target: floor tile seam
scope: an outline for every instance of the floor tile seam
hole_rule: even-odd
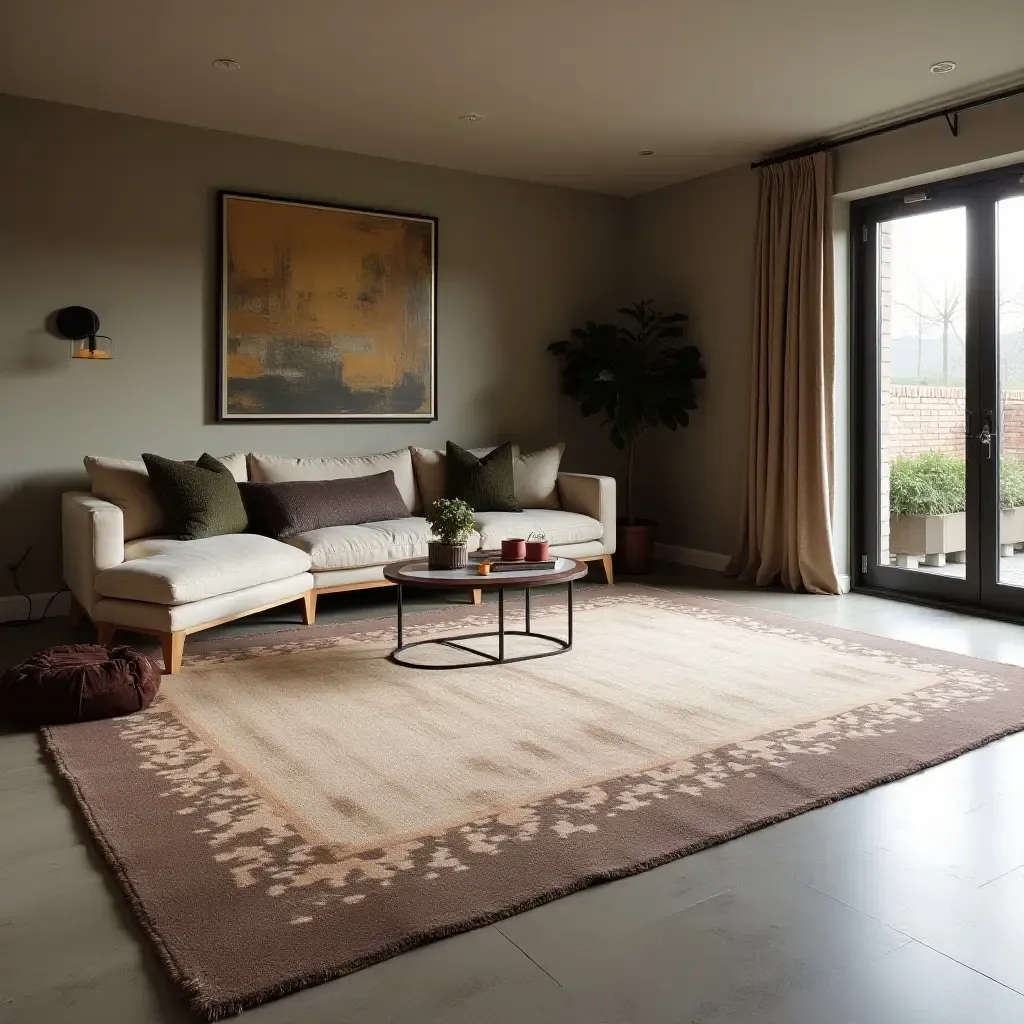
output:
[[[922,946],[988,980],[1024,997],[1024,990],[1015,987],[955,957],[936,946],[905,929],[895,926],[873,914],[869,914],[822,890],[811,884],[793,876],[802,885],[830,899],[844,907],[868,919],[873,921],[906,938],[906,942],[870,961],[874,963],[912,943]]]
[[[495,930],[536,967],[563,991],[566,991],[565,986],[549,971],[545,968],[536,960],[521,946],[516,942],[500,927],[501,921],[493,926]]]

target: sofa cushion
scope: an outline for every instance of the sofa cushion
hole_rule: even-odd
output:
[[[166,520],[151,485],[145,462],[110,458],[87,456],[84,461],[94,495],[121,508],[123,514],[124,540],[130,540],[166,532]],[[240,452],[218,458],[231,472],[236,481],[247,480],[246,456]]]
[[[160,553],[135,558],[96,574],[95,589],[103,597],[146,602],[164,605],[179,605],[238,591],[260,584],[276,581],[307,572],[310,567],[310,556],[292,546],[272,539],[250,534],[233,534],[185,542],[177,542],[169,547],[166,541],[159,542]]]
[[[351,525],[409,517],[410,513],[395,484],[393,470],[370,476],[317,481],[289,481],[275,484],[249,483],[239,485],[253,532],[283,540],[298,534],[335,526]]]
[[[446,459],[444,451],[424,448],[412,447],[411,452],[418,494],[418,503],[410,508],[414,515],[421,515],[439,498],[444,497],[446,493]],[[470,453],[480,458],[492,452],[498,446],[488,446],[468,449]],[[519,455],[519,446],[512,443],[512,453],[514,458]]]
[[[446,497],[466,502],[474,511],[520,512],[521,507],[515,498],[512,449],[510,443],[505,443],[480,459],[449,440],[446,447]]]
[[[249,525],[239,490],[239,486],[227,466],[206,453],[194,462],[175,461],[149,453],[142,453],[152,486],[168,524],[168,531],[184,540],[193,540],[244,532]]]
[[[516,501],[525,509],[560,509],[560,504],[557,483],[559,467],[565,446],[563,442],[547,448],[513,458],[513,470]]]
[[[358,525],[333,527],[313,531],[290,538],[287,542],[300,548],[312,558],[313,572],[378,565],[407,558],[426,557],[431,531],[425,520],[419,517],[409,518]],[[475,534],[469,538],[469,548],[474,551],[479,542]]]
[[[140,558],[146,558],[154,555],[171,553],[189,542],[183,541],[179,539],[165,536],[156,536],[139,538],[124,543],[122,562]]]
[[[275,483],[304,480],[325,480],[369,476],[393,470],[396,486],[410,511],[417,505],[417,495],[410,448],[404,448],[392,452],[366,456],[332,457],[284,457],[272,455],[250,454],[249,461],[252,482]]]
[[[602,539],[603,527],[600,521],[585,515],[557,510],[537,509],[528,509],[521,513],[482,512],[476,515],[480,549],[495,550],[499,548],[502,540],[515,537],[527,538],[534,533],[542,533],[552,546],[573,544]]]

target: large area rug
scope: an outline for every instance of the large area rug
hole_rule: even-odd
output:
[[[358,969],[427,941],[496,920],[594,883],[634,873],[927,766],[1024,726],[1024,674],[1021,670],[847,632],[710,599],[681,597],[647,587],[587,591],[577,602],[576,648],[566,655],[522,664],[447,672],[422,672],[393,665],[383,657],[393,642],[392,621],[383,619],[192,645],[181,676],[165,679],[162,695],[149,710],[129,718],[48,729],[45,743],[170,974],[202,1014],[213,1020],[284,993]],[[493,621],[488,609],[454,609],[409,616],[408,637],[461,631]],[[558,631],[565,615],[560,599],[535,610],[535,629]]]

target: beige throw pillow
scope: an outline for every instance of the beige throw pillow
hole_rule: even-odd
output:
[[[446,488],[446,451],[414,447],[411,449],[413,465],[418,493],[418,501],[411,507],[414,515],[422,515],[437,499],[445,496]],[[494,450],[496,446],[467,449],[478,458],[482,458]],[[518,445],[512,444],[512,452],[514,459],[519,453]]]
[[[118,506],[123,511],[124,541],[166,533],[167,526],[164,515],[153,491],[144,462],[100,457],[87,457],[83,460],[95,496]],[[236,481],[243,482],[248,478],[245,453],[234,453],[218,458],[231,472]]]
[[[513,462],[514,485],[516,499],[523,509],[560,509],[560,504],[557,487],[557,478],[561,459],[565,447],[562,442],[541,450],[514,457]]]
[[[252,481],[258,483],[279,483],[292,481],[327,480],[370,476],[390,471],[394,473],[395,483],[407,507],[415,513],[417,495],[410,448],[405,448],[390,452],[365,456],[329,457],[285,457],[252,453],[249,457]]]

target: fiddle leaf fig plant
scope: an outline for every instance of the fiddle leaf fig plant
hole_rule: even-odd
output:
[[[549,344],[549,350],[561,359],[562,392],[579,403],[582,416],[603,415],[611,443],[627,453],[626,505],[629,524],[634,524],[633,471],[636,441],[643,432],[661,425],[673,430],[688,425],[690,412],[698,408],[694,381],[706,377],[698,347],[684,343],[686,314],[659,311],[651,300],[641,300],[618,310],[628,321],[627,326],[589,321],[583,327],[572,330],[569,339]]]

